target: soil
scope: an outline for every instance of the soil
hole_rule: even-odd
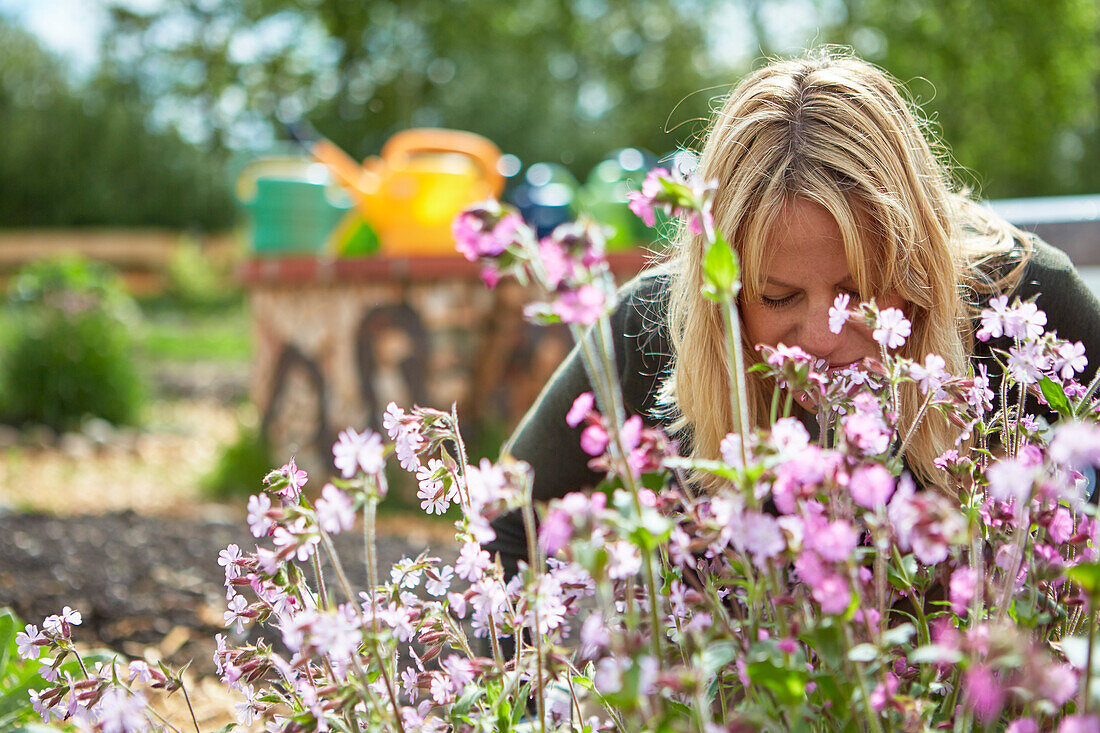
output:
[[[6,514],[0,518],[0,606],[9,606],[26,622],[40,624],[42,619],[67,605],[81,612],[84,623],[74,631],[74,639],[140,658],[150,646],[154,654],[179,666],[193,659],[192,668],[199,675],[213,674],[213,635],[224,630],[225,595],[223,570],[217,563],[218,553],[232,542],[247,551],[257,545],[244,522],[223,518],[187,519],[149,516],[129,511],[99,515],[54,516],[43,514]],[[453,540],[447,526],[398,517],[379,520],[378,562],[381,573],[404,556],[414,557],[430,546],[434,554],[454,558]],[[356,589],[366,588],[362,533],[354,531],[335,537],[337,551]]]

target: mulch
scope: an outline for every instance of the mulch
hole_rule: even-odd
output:
[[[214,634],[224,630],[225,593],[223,568],[217,564],[218,553],[233,542],[247,552],[258,544],[241,520],[226,518],[183,518],[143,515],[130,510],[110,514],[61,516],[27,513],[0,514],[0,607],[9,606],[27,623],[41,624],[43,617],[60,612],[65,605],[81,612],[84,623],[73,631],[75,640],[136,657],[149,653],[178,666],[192,660],[192,670],[201,675],[213,675]],[[446,524],[425,525],[405,520],[380,521],[377,544],[379,572],[388,576],[388,568],[404,556],[414,557],[430,545],[433,553],[452,560],[456,554]],[[366,588],[362,533],[354,531],[335,537],[338,553],[356,589]],[[279,632],[266,629],[268,641]]]

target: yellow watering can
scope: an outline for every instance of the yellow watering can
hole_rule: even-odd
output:
[[[390,256],[442,255],[456,253],[450,225],[455,215],[472,203],[500,195],[505,181],[497,167],[501,152],[491,141],[473,133],[454,130],[422,128],[403,131],[392,136],[383,147],[380,156],[367,159],[361,166],[332,142],[322,139],[313,145],[312,152],[317,159],[326,164],[338,180],[350,190],[364,218],[379,235],[381,253]]]

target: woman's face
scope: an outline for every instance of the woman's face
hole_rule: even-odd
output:
[[[772,255],[765,271],[765,281],[759,300],[742,299],[741,310],[746,334],[751,344],[798,346],[810,354],[827,362],[832,367],[842,367],[880,352],[868,329],[849,323],[836,335],[829,330],[829,310],[838,294],[847,293],[851,295],[850,307],[855,307],[861,299],[849,269],[839,226],[823,207],[807,200],[795,199],[779,217],[768,238],[767,251]],[[879,308],[895,307],[906,311],[904,301],[897,295],[876,299]]]

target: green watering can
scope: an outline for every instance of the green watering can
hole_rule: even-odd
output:
[[[322,182],[326,176],[298,176],[287,170],[292,176],[262,176],[250,180],[243,176],[238,185],[238,195],[252,222],[252,248],[257,255],[316,254],[324,253],[331,236],[352,207],[352,201],[339,189]]]

